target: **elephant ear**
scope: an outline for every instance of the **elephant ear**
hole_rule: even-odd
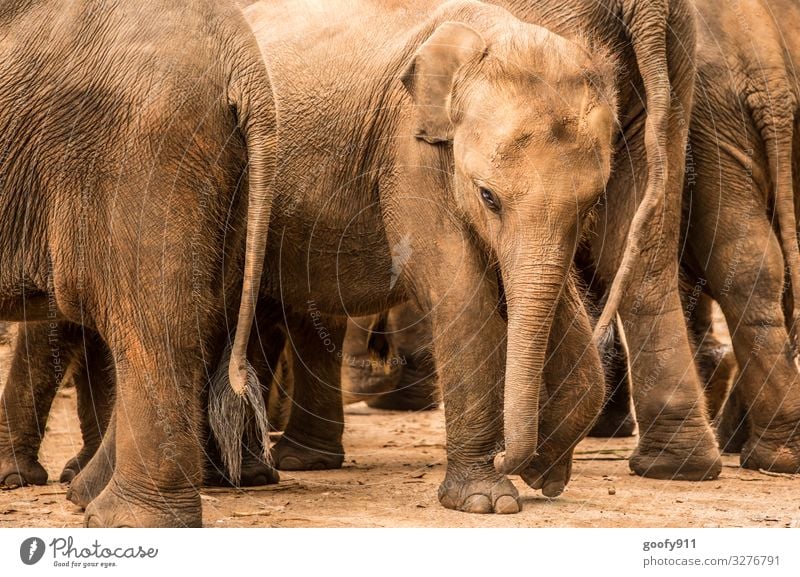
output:
[[[401,78],[402,83],[411,96],[416,108],[415,136],[432,144],[450,141],[453,136],[453,127],[450,115],[450,99],[456,72],[469,60],[484,55],[486,50],[486,43],[480,34],[469,26],[454,22],[445,22],[438,26],[432,35],[419,47]]]

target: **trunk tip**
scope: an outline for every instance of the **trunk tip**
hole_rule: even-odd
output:
[[[497,471],[504,475],[520,474],[523,471],[528,468],[533,460],[538,454],[536,451],[530,453],[521,457],[509,457],[505,451],[497,454],[494,458],[494,466]]]

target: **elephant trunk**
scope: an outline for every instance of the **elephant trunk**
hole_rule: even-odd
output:
[[[535,456],[538,443],[539,401],[548,341],[558,301],[564,288],[570,260],[564,256],[564,251],[556,249],[550,251],[517,249],[509,262],[501,263],[508,316],[507,351],[504,396],[504,423],[505,451],[495,458],[495,469],[504,474],[516,474],[525,469]]]

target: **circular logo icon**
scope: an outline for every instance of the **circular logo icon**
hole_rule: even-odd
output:
[[[45,552],[45,544],[43,540],[37,537],[31,537],[23,541],[20,547],[20,557],[23,563],[27,565],[33,565],[41,560]]]

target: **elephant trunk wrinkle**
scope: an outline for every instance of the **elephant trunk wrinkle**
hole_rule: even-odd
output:
[[[499,472],[506,474],[515,474],[524,469],[537,454],[539,419],[539,398],[543,383],[543,372],[548,341],[558,301],[563,291],[568,270],[568,263],[563,252],[557,251],[548,258],[537,259],[533,262],[523,256],[538,253],[527,249],[523,254],[518,248],[511,262],[525,262],[524,267],[504,267],[504,284],[508,310],[508,322],[506,372],[504,403],[504,433],[506,451],[495,458],[495,465]]]

